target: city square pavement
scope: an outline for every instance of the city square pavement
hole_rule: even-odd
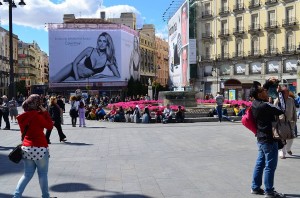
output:
[[[49,183],[50,194],[59,198],[194,198],[244,198],[265,197],[250,194],[252,172],[257,154],[256,140],[253,134],[239,123],[224,122],[220,123],[202,123],[142,124],[87,121],[87,128],[72,127],[68,113],[65,112],[63,130],[69,140],[65,143],[60,143],[56,129],[52,130],[50,150]],[[0,198],[11,197],[17,183],[23,172],[23,163],[15,164],[9,161],[7,156],[10,151],[20,141],[19,126],[13,123],[10,131],[0,130]],[[296,138],[292,149],[294,156],[289,156],[284,160],[279,159],[275,177],[275,186],[277,191],[282,192],[291,198],[300,197],[300,138]],[[41,197],[38,181],[37,172],[25,190],[23,197],[30,198]],[[2,129],[4,124],[2,120]]]

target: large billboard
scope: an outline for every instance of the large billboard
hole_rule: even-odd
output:
[[[127,80],[132,76],[136,79],[138,79],[140,75],[139,50],[139,39],[137,33],[125,31],[120,28],[118,29],[108,28],[110,29],[49,29],[49,69],[50,87],[82,86],[86,86],[87,82],[97,86],[97,85],[106,86],[124,86]]]
[[[176,12],[173,17],[169,20],[168,24],[169,36],[168,34],[169,50],[169,70],[170,78],[174,87],[184,87],[188,85],[190,76],[189,60],[189,29],[189,5],[186,0],[182,5]]]

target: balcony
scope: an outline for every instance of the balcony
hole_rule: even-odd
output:
[[[295,28],[299,25],[299,21],[294,17],[290,17],[292,18],[287,18],[282,20],[282,26],[285,28]]]
[[[233,12],[237,13],[241,13],[241,12],[245,11],[245,8],[243,3],[239,3],[235,5],[233,11]]]
[[[264,55],[267,56],[275,56],[279,54],[279,52],[278,48],[271,48],[269,49],[265,49],[265,51]]]
[[[206,33],[202,33],[202,40],[210,40],[214,38],[213,34],[210,32],[204,32]]]
[[[235,37],[239,36],[243,36],[245,34],[245,30],[244,27],[237,27],[233,29],[233,35],[237,36]]]
[[[270,21],[265,23],[265,30],[267,31],[271,31],[278,30],[280,26],[278,22],[274,20],[275,21]]]
[[[226,16],[230,14],[230,9],[227,7],[223,7],[219,9],[219,15],[222,16]]]
[[[277,4],[278,2],[278,0],[266,0],[265,3],[266,6],[273,6]]]
[[[293,2],[297,0],[281,0],[284,1],[286,3]]]
[[[297,54],[297,46],[293,45],[289,45],[291,46],[282,47],[282,54]]]
[[[249,7],[248,7],[250,10],[260,8],[261,6],[261,5],[260,1],[252,0],[250,0],[249,3]]]
[[[212,57],[211,54],[208,54],[201,56],[201,61],[212,61]]]
[[[212,11],[208,10],[203,12],[202,13],[202,19],[209,19],[213,17],[213,15]]]
[[[222,29],[224,30],[220,30],[218,36],[221,38],[226,38],[230,37],[230,33],[228,29]]]
[[[248,57],[253,58],[261,57],[262,55],[261,50],[255,49],[250,50],[252,51],[248,51]]]
[[[249,26],[248,33],[251,34],[259,34],[261,32],[262,28],[263,27],[259,24],[252,24],[250,25]]]
[[[232,57],[232,58],[237,59],[243,59],[247,56],[246,55],[244,51],[239,51],[237,52],[233,52]]]
[[[228,53],[221,53],[223,54],[218,54],[218,60],[222,61],[226,60],[230,60],[230,54]]]

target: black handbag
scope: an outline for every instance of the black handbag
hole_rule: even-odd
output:
[[[21,161],[22,157],[22,150],[21,148],[22,144],[17,145],[11,152],[10,152],[8,156],[11,161],[15,163],[19,163]],[[29,127],[29,124],[27,124],[24,129],[24,133],[22,135],[22,143],[24,139],[24,138]]]

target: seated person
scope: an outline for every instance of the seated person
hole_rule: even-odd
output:
[[[234,120],[232,120],[228,117],[228,113],[226,108],[224,108],[222,114],[222,118],[226,119],[227,121],[234,122]]]
[[[125,114],[124,110],[122,106],[121,106],[117,109],[116,114],[114,120],[116,122],[121,122],[125,121]]]
[[[111,111],[104,116],[104,119],[111,121],[114,121],[115,116],[117,112],[116,110],[116,106],[114,104],[111,108]]]
[[[98,107],[96,111],[96,119],[99,120],[104,120],[104,117],[106,114],[104,110],[101,105],[99,106]]]
[[[178,106],[178,109],[175,114],[176,122],[184,122],[184,116],[185,118],[184,112],[185,111],[183,111],[181,106]]]
[[[92,107],[90,112],[89,113],[87,117],[87,120],[95,120],[96,118],[96,109],[93,107]]]
[[[245,115],[246,109],[246,105],[244,104],[242,104],[240,108],[240,110],[238,114],[237,115],[237,116],[241,116]]]
[[[159,107],[155,113],[155,119],[157,123],[161,123],[162,121],[162,112],[160,108]]]
[[[133,113],[131,121],[135,123],[140,123],[141,121],[140,119],[141,115],[141,111],[138,105],[136,105],[136,106]]]
[[[142,123],[150,123],[151,115],[150,117],[150,112],[148,108],[149,107],[145,107],[142,117]]]
[[[132,107],[130,107],[126,110],[125,115],[125,121],[127,122],[131,122],[131,116],[133,115],[133,111]]]
[[[172,109],[171,109],[169,104],[167,104],[167,105],[163,112],[162,117],[162,121],[164,124],[168,123],[172,121]]]
[[[239,114],[240,110],[238,104],[235,104],[233,109],[234,111],[234,115],[237,116]]]

